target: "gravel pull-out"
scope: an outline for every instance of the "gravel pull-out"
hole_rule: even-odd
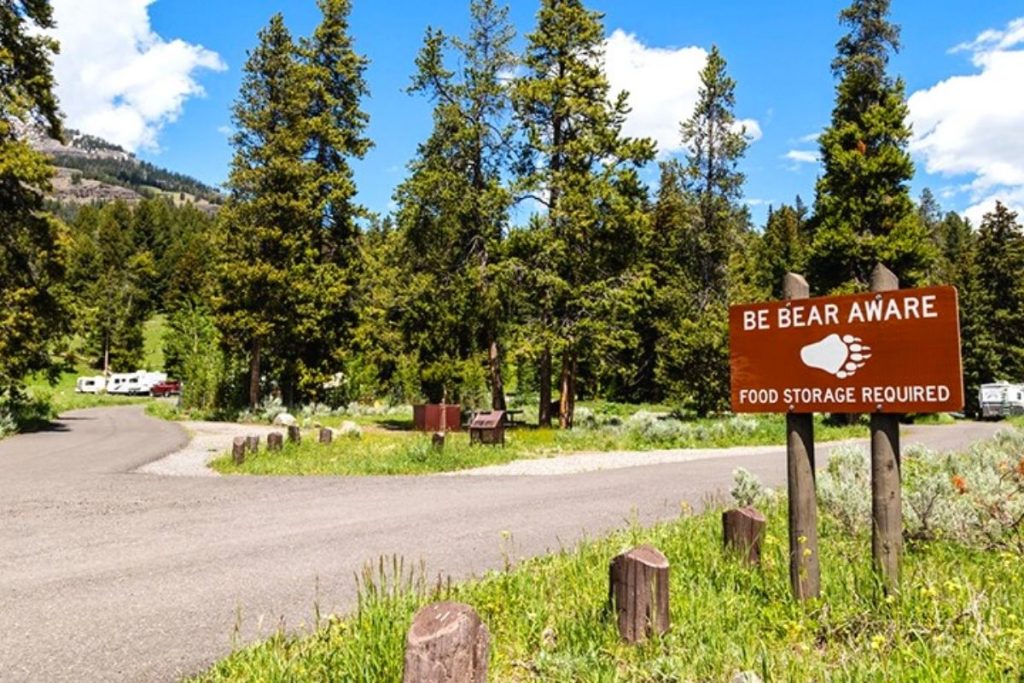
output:
[[[284,431],[284,428],[261,425],[244,425],[229,423],[189,421],[180,423],[191,435],[191,440],[185,447],[158,460],[143,466],[136,471],[140,473],[164,476],[195,477],[214,477],[220,475],[208,467],[209,462],[230,449],[234,438],[240,436],[260,435],[261,447],[265,447],[266,437],[269,433],[276,431]]]

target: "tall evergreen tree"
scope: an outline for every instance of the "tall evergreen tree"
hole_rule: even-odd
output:
[[[688,151],[685,169],[687,184],[697,198],[698,220],[689,225],[690,254],[687,268],[695,278],[697,307],[700,312],[713,304],[724,305],[728,296],[728,265],[743,230],[747,229],[748,217],[746,208],[740,204],[745,176],[736,168],[748,145],[744,129],[738,125],[734,115],[735,101],[735,82],[726,72],[726,61],[714,45],[700,76],[701,81],[696,108],[691,117],[681,125],[682,140]]]
[[[998,202],[994,211],[984,216],[977,234],[973,277],[962,303],[967,308],[963,328],[965,382],[969,407],[975,408],[979,384],[1000,380],[1019,381],[1024,379],[1024,297],[1024,280],[1020,275],[1024,270],[1024,232],[1014,213]]]
[[[926,277],[934,253],[922,223],[917,219],[907,185],[913,175],[913,165],[906,148],[910,137],[903,81],[887,75],[890,54],[899,49],[899,29],[888,20],[890,0],[856,0],[840,13],[840,21],[851,30],[839,40],[831,71],[839,79],[831,123],[819,138],[824,172],[817,182],[813,240],[809,258],[809,274],[812,286],[819,291],[865,288],[875,263],[882,262],[894,271],[904,285],[913,285]]]
[[[526,73],[516,81],[513,91],[514,108],[528,140],[521,171],[521,190],[547,209],[535,261],[544,270],[544,291],[536,297],[543,303],[533,321],[532,336],[539,351],[540,422],[550,423],[550,370],[552,353],[561,355],[561,426],[567,429],[573,424],[580,358],[595,340],[608,338],[620,330],[597,311],[615,301],[615,293],[638,253],[644,216],[645,190],[638,179],[637,168],[655,156],[652,140],[624,138],[621,129],[629,110],[626,92],[609,101],[609,83],[603,71],[604,34],[601,15],[586,8],[580,0],[542,0],[536,30],[530,34],[523,63]]]
[[[237,132],[233,139],[235,151],[227,186],[231,194],[221,214],[221,262],[218,269],[219,293],[215,300],[219,328],[225,343],[249,357],[249,403],[254,406],[260,403],[265,354],[273,353],[278,342],[291,340],[289,324],[298,314],[290,298],[294,266],[306,259],[310,224],[310,198],[319,197],[313,163],[308,159],[309,137],[306,125],[311,107],[309,83],[305,81],[292,37],[279,13],[259,35],[259,45],[251,52],[245,66],[240,94],[233,111]]]
[[[403,316],[407,345],[423,368],[424,390],[430,400],[440,400],[478,374],[476,368],[486,354],[492,407],[504,410],[505,402],[499,347],[504,307],[496,278],[511,199],[504,177],[510,169],[512,132],[509,122],[509,97],[504,75],[515,67],[516,58],[510,47],[515,34],[507,19],[507,11],[492,0],[474,0],[471,5],[472,22],[468,38],[463,40],[428,30],[409,92],[425,94],[435,102],[433,131],[411,166],[412,174],[396,191],[398,225],[404,245],[406,267],[412,271],[407,281],[420,287],[417,295],[439,307],[414,307]],[[425,328],[434,331],[428,338],[420,334]]]
[[[656,220],[677,205],[689,215],[679,214],[664,226],[679,233],[665,239],[678,246],[673,252],[674,259],[660,269],[662,291],[685,291],[685,297],[676,295],[665,322],[658,353],[658,378],[672,396],[701,415],[723,408],[728,394],[728,307],[733,283],[740,280],[732,276],[734,270],[742,270],[743,262],[735,257],[748,239],[749,213],[740,202],[744,177],[737,167],[748,145],[744,131],[735,120],[735,82],[727,74],[725,60],[714,46],[703,69],[697,105],[691,117],[681,125],[682,138],[688,150],[686,162],[676,174],[663,174]],[[682,187],[671,187],[681,180]]]
[[[299,75],[309,95],[308,116],[301,127],[307,139],[306,157],[315,193],[308,206],[299,208],[308,212],[308,225],[299,237],[305,246],[292,262],[289,290],[294,315],[288,327],[289,353],[280,354],[284,363],[286,388],[292,386],[308,397],[318,398],[322,385],[336,373],[351,354],[351,334],[356,323],[355,290],[360,268],[357,245],[360,220],[368,214],[355,200],[357,190],[351,166],[352,159],[362,159],[373,144],[366,135],[369,117],[360,107],[368,92],[364,74],[369,60],[356,52],[348,28],[351,0],[317,0],[323,18],[311,37],[301,42]]]
[[[44,211],[44,198],[54,171],[49,161],[16,135],[16,123],[39,125],[52,137],[60,139],[62,132],[50,61],[59,46],[41,31],[55,27],[49,0],[0,0],[0,172],[0,316],[0,398],[17,399],[23,377],[32,372],[46,370],[54,377],[57,368],[52,355],[56,343],[68,331],[69,319],[63,282],[64,264],[60,246],[62,227],[54,217]]]

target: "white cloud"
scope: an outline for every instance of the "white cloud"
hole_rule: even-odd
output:
[[[199,69],[224,70],[226,66],[218,54],[201,46],[190,44],[178,39],[167,41],[152,31],[147,7],[155,0],[54,0],[53,4],[57,27],[52,34],[61,42],[61,52],[54,61],[58,95],[70,126],[107,139],[133,151],[141,148],[156,149],[161,128],[179,117],[187,99],[206,94],[193,75]]]
[[[797,164],[808,163],[818,163],[820,159],[819,152],[803,150],[789,150],[784,156],[784,158]]]
[[[651,137],[657,144],[660,157],[683,150],[679,124],[691,117],[696,104],[700,85],[700,72],[705,66],[708,52],[702,48],[694,46],[675,49],[650,47],[643,44],[635,35],[617,28],[605,42],[605,66],[613,97],[622,91],[628,91],[632,111],[624,126],[624,134],[633,137]],[[762,133],[759,123],[751,118],[737,121],[737,126],[745,126],[747,137],[752,141],[760,140]]]
[[[915,92],[908,101],[914,134],[910,148],[917,157],[923,159],[927,171],[949,177],[966,177],[965,188],[973,205],[964,213],[976,221],[999,200],[1018,209],[1024,207],[1024,93],[1020,86],[1024,67],[1024,17],[1012,21],[1003,29],[990,29],[982,33],[973,41],[956,46],[954,52],[971,52],[971,63],[979,70],[975,74],[948,78],[927,89]]]

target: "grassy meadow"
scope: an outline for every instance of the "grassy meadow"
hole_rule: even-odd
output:
[[[524,562],[456,587],[428,585],[418,573],[388,561],[369,568],[363,577],[358,610],[346,617],[324,619],[316,634],[299,637],[281,634],[263,643],[238,651],[195,680],[209,683],[232,681],[341,681],[375,683],[401,680],[405,633],[417,608],[436,599],[453,599],[473,605],[490,629],[492,646],[490,680],[511,682],[728,681],[739,672],[753,672],[764,680],[817,681],[984,681],[1019,680],[1024,673],[1024,583],[1019,552],[979,550],[939,541],[909,543],[905,558],[902,593],[883,598],[870,568],[870,537],[866,534],[848,535],[826,510],[821,520],[823,599],[802,606],[790,598],[785,507],[771,506],[762,567],[747,569],[721,550],[719,511],[715,510],[648,529],[634,528],[547,557]],[[642,542],[656,545],[671,561],[671,630],[667,635],[635,648],[620,643],[606,604],[609,559]]]
[[[430,436],[406,431],[366,428],[360,437],[337,436],[331,445],[318,444],[315,432],[307,432],[299,445],[287,444],[281,452],[273,453],[263,450],[237,467],[227,454],[215,460],[211,467],[223,474],[282,475],[390,475],[446,472],[505,463],[520,459],[543,458],[582,452],[639,451],[674,448],[699,448],[781,444],[785,442],[785,420],[783,416],[741,417],[684,421],[656,417],[649,413],[637,413],[633,417],[600,426],[582,427],[570,431],[524,428],[506,431],[506,448],[470,444],[467,433],[450,434],[444,450],[433,449]],[[815,429],[818,442],[866,436],[866,428],[862,426],[832,426],[819,419]]]

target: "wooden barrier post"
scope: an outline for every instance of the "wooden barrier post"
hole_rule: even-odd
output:
[[[899,421],[899,415],[876,412],[871,414],[871,477],[872,499],[872,555],[875,568],[878,572],[887,593],[898,590],[899,586],[903,547],[903,539]],[[880,292],[899,290],[899,279],[883,265],[877,264],[871,276],[871,292]],[[878,405],[878,411],[882,410],[884,406]]]
[[[486,683],[489,660],[490,635],[487,627],[469,605],[453,602],[440,602],[425,606],[415,616],[407,635],[406,642],[403,683]]]
[[[797,414],[789,412],[787,416],[787,454],[790,566],[791,585],[794,596],[800,601],[820,596],[820,575],[816,499],[815,461],[813,431],[813,414]],[[788,272],[783,281],[784,298],[788,300],[808,299],[810,295],[809,285],[802,276]]]
[[[288,427],[288,441],[291,443],[297,444],[301,442],[301,429],[296,425],[292,425]]]
[[[276,452],[281,450],[283,446],[283,435],[279,432],[272,432],[267,437],[267,450],[270,452]]]
[[[319,442],[322,444],[328,444],[332,443],[333,439],[333,430],[329,428],[321,428],[319,434]]]
[[[670,628],[669,601],[669,562],[661,552],[652,546],[641,546],[612,559],[609,570],[609,599],[617,617],[618,630],[622,639],[630,643],[642,642],[655,633],[664,634]]]
[[[762,543],[766,526],[766,517],[752,506],[743,508],[728,510],[722,514],[723,526],[723,542],[726,549],[738,553],[744,563],[754,566],[760,564]]]
[[[246,444],[247,452],[251,454],[256,454],[259,452],[260,442],[260,437],[257,435],[251,435],[246,438]]]
[[[239,436],[234,438],[232,449],[232,457],[235,465],[241,465],[244,463],[245,459],[247,444],[247,438]]]

